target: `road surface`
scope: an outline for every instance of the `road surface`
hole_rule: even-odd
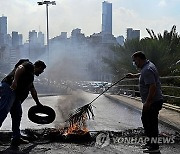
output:
[[[93,104],[94,106],[95,120],[88,120],[88,129],[91,131],[99,131],[103,130],[112,131],[121,131],[129,129],[135,129],[142,126],[140,118],[140,113],[115,101],[110,100],[104,96],[100,96]],[[44,125],[39,125],[31,122],[27,117],[27,112],[30,107],[35,104],[31,98],[26,100],[23,105],[23,116],[22,120],[21,129],[31,128],[36,129],[57,127],[63,127],[65,123],[64,122],[68,117],[69,114],[72,109],[82,106],[87,103],[91,102],[94,98],[98,96],[98,94],[92,94],[80,91],[72,92],[72,95],[51,96],[45,97],[39,97],[42,104],[50,106],[55,109],[56,115],[56,119],[52,124]],[[112,144],[108,143],[105,146],[89,145],[73,144],[65,143],[50,143],[46,144],[41,144],[37,145],[31,144],[21,146],[21,152],[28,153],[48,153],[46,154],[53,153],[91,153],[109,153],[128,154],[132,153],[136,154],[143,153],[140,145],[134,144],[130,144],[120,143]],[[170,154],[168,153],[174,154],[179,153],[180,145],[176,143],[174,144],[165,144],[161,145],[161,153],[166,154]],[[3,125],[0,130],[11,130],[11,122],[9,114]],[[160,132],[174,133],[175,131],[162,125],[160,125]],[[0,146],[0,153],[8,151],[8,146]]]

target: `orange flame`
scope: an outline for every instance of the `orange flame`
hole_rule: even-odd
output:
[[[78,122],[74,124],[69,126],[67,130],[65,131],[64,135],[73,134],[78,134],[82,135],[87,133],[88,131],[86,123],[87,118],[85,115],[83,119],[81,122]]]

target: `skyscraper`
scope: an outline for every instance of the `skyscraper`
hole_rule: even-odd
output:
[[[7,17],[3,16],[1,17],[0,18],[0,33],[6,35],[7,35]]]
[[[102,4],[102,33],[105,34],[112,34],[112,3],[110,3],[106,1],[105,0]]]
[[[45,46],[44,45],[44,34],[42,32],[38,32],[38,42],[41,47]]]
[[[3,16],[1,17],[0,18],[0,45],[4,44],[6,41],[5,39],[7,35],[7,17]]]
[[[29,42],[32,46],[33,45],[37,44],[38,40],[37,33],[35,30],[33,30],[29,32]]]
[[[18,32],[14,31],[12,31],[12,45],[15,49],[19,44],[19,36]]]

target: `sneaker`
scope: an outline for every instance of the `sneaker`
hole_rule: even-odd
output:
[[[158,149],[154,149],[150,147],[148,148],[144,150],[143,149],[143,153],[160,153],[159,147]]]
[[[29,141],[21,138],[19,139],[12,139],[11,144],[11,145],[16,147],[20,145],[21,144],[28,144],[29,142]]]

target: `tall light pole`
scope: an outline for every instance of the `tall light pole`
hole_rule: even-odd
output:
[[[48,61],[48,65],[49,63],[49,25],[48,21],[49,23],[48,14],[48,7],[50,4],[55,5],[56,5],[56,2],[54,1],[41,1],[43,2],[38,2],[37,1],[38,5],[42,5],[45,4],[46,6],[46,10],[47,24],[47,47],[48,57],[47,55]]]

